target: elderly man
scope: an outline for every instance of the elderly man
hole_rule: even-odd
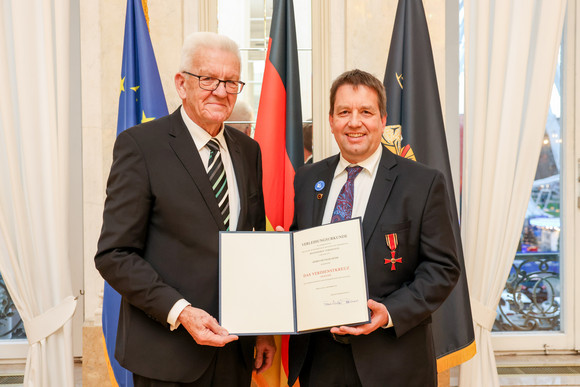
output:
[[[251,106],[245,101],[239,100],[235,105],[231,115],[228,119],[229,125],[230,126],[237,129],[248,136],[252,136],[252,131],[253,111]]]
[[[224,230],[265,230],[261,156],[258,144],[246,135],[222,124],[230,115],[244,83],[240,81],[240,56],[238,46],[231,39],[212,33],[196,33],[186,39],[183,46],[180,70],[175,76],[175,85],[183,104],[173,114],[129,129],[119,135],[114,147],[113,162],[108,182],[102,231],[95,260],[96,266],[105,280],[122,295],[118,334],[115,355],[120,364],[134,373],[135,386],[250,386],[252,368],[262,371],[270,366],[275,350],[272,337],[239,337],[230,334],[214,319],[218,314],[218,234]]]
[[[456,254],[444,178],[441,173],[418,163],[394,155],[381,145],[381,135],[386,122],[386,96],[382,83],[372,75],[358,69],[340,75],[332,84],[330,98],[330,127],[340,150],[339,154],[299,169],[295,178],[295,215],[292,229],[302,229],[358,216],[362,218],[371,322],[363,325],[334,327],[329,331],[290,337],[290,358],[289,385],[293,384],[299,375],[301,387],[328,386],[390,386],[421,387],[436,386],[436,364],[431,331],[431,315],[452,291],[460,272]]]

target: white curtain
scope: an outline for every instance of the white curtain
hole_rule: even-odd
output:
[[[72,294],[68,252],[67,220],[68,214],[67,206],[69,115],[69,20],[70,5],[68,0],[0,1],[0,120],[0,273],[3,277],[24,324],[29,346],[24,386],[73,386],[72,318],[77,302]]]
[[[561,38],[566,0],[465,0],[465,92],[466,96],[464,166],[462,204],[462,237],[475,326],[475,335],[478,354],[470,361],[460,366],[459,386],[500,387],[491,340],[491,333],[498,303],[516,252],[542,143]]]

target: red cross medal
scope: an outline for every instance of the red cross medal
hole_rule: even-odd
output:
[[[391,262],[391,271],[395,271],[396,270],[395,263],[402,263],[402,258],[395,258],[396,253],[396,249],[398,245],[398,238],[396,233],[392,234],[385,235],[386,239],[386,243],[389,248],[391,251],[391,258],[385,258],[385,260],[384,264],[386,265]]]

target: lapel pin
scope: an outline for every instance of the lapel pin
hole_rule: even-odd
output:
[[[322,193],[318,193],[317,195],[317,199],[320,199],[318,200],[322,199],[323,195]]]
[[[319,181],[315,184],[315,190],[319,192],[320,191],[325,187],[325,185],[324,181],[321,180]]]

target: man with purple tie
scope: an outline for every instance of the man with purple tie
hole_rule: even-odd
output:
[[[361,70],[354,70],[343,73],[335,80],[330,91],[330,127],[340,150],[339,154],[299,169],[295,178],[295,213],[291,231],[356,217],[362,218],[371,322],[363,325],[334,327],[329,331],[290,337],[289,386],[299,377],[301,387],[330,386],[437,386],[436,362],[432,339],[431,316],[453,289],[460,272],[452,229],[444,177],[439,171],[395,155],[380,145],[383,129],[386,123],[386,99],[384,87],[377,78]]]

